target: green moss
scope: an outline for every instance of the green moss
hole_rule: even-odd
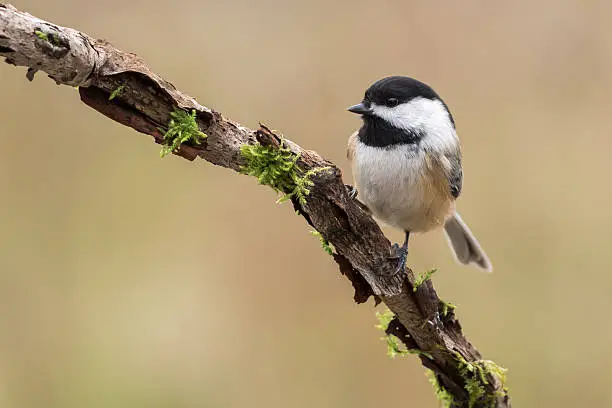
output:
[[[387,309],[384,313],[376,312],[376,316],[379,322],[375,327],[383,331],[386,334],[380,339],[386,342],[387,348],[387,355],[393,359],[397,356],[414,355],[421,355],[433,360],[431,354],[419,349],[408,349],[396,335],[388,334],[386,332],[390,323],[395,316],[391,310]]]
[[[311,178],[318,173],[330,169],[330,167],[323,167],[312,169],[304,173],[297,165],[299,155],[294,154],[285,144],[282,139],[280,146],[277,148],[270,146],[263,146],[259,143],[252,145],[243,145],[240,150],[243,157],[245,159],[246,165],[242,167],[242,173],[256,177],[260,184],[266,185],[283,194],[277,201],[279,204],[295,197],[301,205],[306,205],[306,198],[310,192],[310,187],[314,185]]]
[[[38,38],[45,41],[49,41],[48,35],[45,33],[39,30],[35,30],[34,33]]]
[[[321,245],[325,252],[329,254],[330,255],[332,255],[334,249],[332,245],[324,238],[320,232],[316,231],[310,231],[310,233],[314,236],[319,238]],[[299,215],[299,211],[296,211],[297,215]]]
[[[440,402],[443,408],[449,408],[453,406],[454,398],[439,382],[435,373],[431,370],[427,370],[426,375],[434,388],[435,393],[437,398]]]
[[[394,319],[395,315],[390,309],[386,309],[385,311],[381,313],[377,311],[375,314],[377,319],[378,319],[379,324],[374,327],[378,328],[384,332],[386,332],[391,321]]]
[[[168,130],[165,132],[163,140],[163,147],[160,153],[162,158],[171,153],[176,152],[180,148],[181,144],[188,142],[194,144],[200,144],[207,136],[205,133],[201,132],[195,119],[196,115],[195,110],[192,110],[190,114],[183,110],[178,109],[169,114],[171,118],[168,125]]]
[[[490,360],[481,360],[478,362],[483,368],[483,370],[488,372],[492,374],[497,377],[502,385],[502,389],[506,392],[510,391],[509,390],[506,384],[507,380],[507,369],[500,366],[494,362]]]
[[[465,380],[465,389],[468,393],[468,408],[473,408],[477,405],[487,407],[495,407],[497,398],[507,395],[508,391],[506,384],[506,374],[507,370],[501,367],[492,361],[488,360],[479,360],[472,362],[467,362],[459,353],[455,352],[453,354],[457,360],[460,374]],[[488,374],[497,377],[501,384],[502,389],[493,394],[487,394],[485,386],[489,384],[487,378]]]
[[[421,286],[425,281],[429,280],[434,273],[437,272],[437,269],[433,269],[429,271],[422,274],[417,275],[416,279],[413,285],[413,291],[416,292],[419,286]]]
[[[40,30],[35,30],[34,33],[41,40],[49,42],[54,45],[60,45],[60,40],[58,35],[53,33],[48,34]]]
[[[456,309],[456,305],[453,304],[449,302],[446,302],[440,299],[441,311],[441,315],[445,317],[448,315],[449,311],[453,311]]]
[[[125,84],[122,84],[116,88],[110,95],[108,99],[110,101],[111,101],[121,94],[120,93],[123,91],[124,87],[125,89]]]
[[[429,353],[425,351],[418,349],[405,349],[404,351],[404,355],[406,354],[417,355],[426,357],[431,360],[433,360],[433,356]],[[391,336],[394,337],[396,336]]]
[[[472,378],[467,380],[464,388],[468,393],[469,397],[468,402],[468,408],[474,408],[477,402],[484,398],[486,394],[485,389],[480,382]],[[493,396],[486,398],[485,406],[494,405]]]
[[[381,313],[377,311],[376,313],[376,317],[379,323],[375,327],[383,331],[384,335],[381,339],[386,342],[387,348],[387,355],[392,358],[394,358],[398,355],[403,355],[407,354],[405,347],[402,344],[400,339],[393,335],[386,334],[386,331],[390,323],[395,316],[391,310],[387,309]]]
[[[292,193],[288,194],[285,199],[287,199],[294,195],[298,200],[301,205],[306,205],[306,196],[310,194],[310,189],[315,183],[310,179],[317,174],[323,171],[329,170],[331,168],[328,166],[308,170],[303,176],[295,178],[295,187]]]
[[[459,372],[465,383],[464,388],[468,394],[468,408],[481,407],[495,407],[498,398],[506,396],[509,390],[506,384],[506,376],[507,370],[501,367],[491,360],[479,360],[471,362],[466,361],[457,351],[452,353],[457,362]],[[432,359],[431,355],[425,351],[407,349],[400,339],[395,336],[385,333],[395,316],[393,312],[388,309],[383,312],[376,312],[378,323],[376,327],[384,332],[385,336],[381,338],[387,345],[387,355],[393,358],[397,356],[412,354],[422,355]],[[448,408],[454,406],[454,396],[440,384],[434,372],[427,370],[426,374],[434,388],[436,395],[443,407]],[[487,379],[489,375],[497,377],[501,384],[501,389],[492,394],[488,394],[486,386],[490,384]],[[450,303],[448,308],[455,308]]]

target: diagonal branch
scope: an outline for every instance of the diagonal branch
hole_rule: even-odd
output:
[[[0,4],[0,54],[9,64],[28,67],[27,78],[31,81],[36,71],[43,71],[58,83],[78,87],[81,101],[113,120],[153,137],[156,143],[165,144],[164,136],[173,113],[181,110],[194,113],[195,124],[207,137],[199,143],[185,142],[175,153],[189,160],[199,157],[211,163],[239,172],[248,162],[240,147],[245,145],[265,147],[274,151],[287,146],[301,174],[311,174],[312,185],[305,200],[291,199],[296,209],[335,249],[333,256],[341,271],[351,282],[355,289],[355,301],[362,304],[371,296],[385,303],[395,315],[387,329],[388,333],[401,339],[409,350],[419,355],[423,365],[433,371],[438,393],[445,393],[445,405],[456,407],[510,407],[510,402],[503,381],[503,371],[492,362],[483,360],[478,352],[465,337],[452,309],[439,299],[430,280],[415,286],[416,277],[409,268],[405,274],[393,274],[396,264],[390,243],[372,218],[358,203],[349,197],[340,169],[313,151],[305,150],[293,142],[281,138],[265,126],[252,130],[231,121],[212,109],[202,106],[151,71],[137,55],[120,51],[104,40],[94,39],[78,31],[49,23],[7,5]],[[286,187],[279,187],[282,193],[290,194]],[[323,167],[325,171],[308,172]]]

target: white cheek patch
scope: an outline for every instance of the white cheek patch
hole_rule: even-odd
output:
[[[382,105],[372,104],[371,107],[375,115],[383,119],[395,127],[401,129],[412,129],[424,131],[425,135],[422,142],[425,146],[437,151],[446,151],[454,149],[458,146],[458,139],[453,125],[450,119],[448,112],[440,100],[434,100],[418,97],[406,103],[401,104],[394,107],[389,107]]]

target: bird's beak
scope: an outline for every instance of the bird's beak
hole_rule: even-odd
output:
[[[355,105],[348,108],[348,111],[358,114],[363,115],[371,114],[372,113],[372,109],[366,106],[362,103],[360,103]]]

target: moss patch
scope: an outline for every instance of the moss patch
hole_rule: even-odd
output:
[[[465,380],[465,389],[468,393],[468,408],[473,408],[477,405],[485,407],[495,408],[497,398],[506,396],[509,390],[506,384],[506,377],[507,369],[501,367],[494,362],[489,360],[480,360],[472,362],[467,362],[459,353],[455,352],[454,355],[458,362],[460,374]],[[501,382],[502,389],[493,394],[487,394],[485,386],[489,384],[487,377],[489,375],[495,376]]]
[[[169,114],[171,118],[168,124],[168,130],[165,132],[163,140],[163,147],[160,153],[162,158],[171,153],[178,151],[180,147],[183,143],[200,144],[207,136],[205,133],[201,132],[195,119],[196,117],[196,113],[193,109],[190,114],[183,110],[178,109]]]
[[[34,34],[40,39],[44,41],[46,41],[52,44],[57,46],[60,45],[60,40],[58,35],[53,33],[48,34],[38,29],[34,31]]]
[[[468,395],[467,408],[482,407],[494,408],[498,399],[507,396],[509,391],[506,385],[506,370],[490,360],[466,361],[458,352],[451,352],[457,363],[459,373],[464,380],[464,388]],[[395,336],[385,333],[395,316],[393,312],[388,309],[383,312],[376,312],[378,323],[375,327],[383,331],[386,335],[380,338],[387,344],[387,355],[393,358],[410,354],[416,354],[433,359],[429,353],[416,349],[407,349],[400,339]],[[448,408],[457,405],[452,394],[441,385],[434,371],[428,370],[426,374],[434,388],[436,395],[443,407]],[[501,389],[491,394],[487,393],[490,375],[497,378],[501,384]]]
[[[443,408],[449,408],[453,406],[454,398],[445,388],[441,386],[439,382],[435,373],[430,370],[426,370],[426,376],[428,377],[429,381],[432,385],[437,398],[440,402]]]
[[[266,185],[283,194],[276,202],[281,203],[294,198],[302,205],[306,205],[306,198],[310,192],[310,189],[314,184],[311,179],[315,175],[320,172],[330,169],[330,167],[322,167],[309,170],[304,172],[297,166],[297,162],[299,155],[294,154],[286,145],[282,139],[279,148],[271,146],[263,146],[259,143],[252,145],[242,145],[240,151],[246,163],[242,168],[242,173],[256,177],[260,184]]]
[[[333,245],[332,245],[324,238],[320,232],[316,231],[310,231],[310,233],[314,236],[319,238],[321,245],[325,252],[329,254],[329,255],[333,255],[333,249],[334,251]],[[300,213],[297,210],[296,213]]]
[[[388,309],[382,313],[376,311],[376,316],[379,322],[375,327],[383,331],[386,334],[380,339],[386,342],[387,348],[387,355],[392,358],[399,356],[414,355],[421,355],[433,360],[431,354],[419,349],[410,349],[406,348],[402,341],[396,336],[391,334],[387,334],[386,332],[390,323],[396,315],[390,310]]]
[[[455,310],[457,306],[449,302],[446,302],[440,299],[439,301],[440,303],[441,315],[445,317],[451,312]]]
[[[110,95],[108,99],[110,101],[111,101],[121,94],[121,93],[125,87],[125,84],[122,84],[116,88]]]
[[[423,274],[418,274],[415,281],[413,285],[413,291],[416,292],[419,286],[421,286],[425,281],[429,280],[434,273],[437,272],[437,269],[433,269]]]

